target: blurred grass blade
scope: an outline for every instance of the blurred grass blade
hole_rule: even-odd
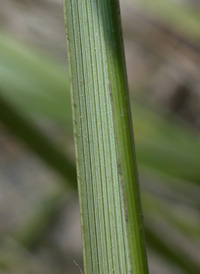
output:
[[[68,81],[67,76],[66,69],[57,64],[50,59],[38,53],[38,55],[24,46],[5,36],[0,33],[0,92],[5,99],[10,102],[23,112],[34,117],[41,116],[41,114],[44,116],[49,117],[57,123],[63,126],[67,124],[68,132],[72,133],[72,124],[71,105]]]
[[[0,92],[1,96],[18,108],[23,116],[36,118],[42,115],[48,117],[53,121],[64,129],[67,129],[67,134],[72,133],[72,120],[69,89],[67,82],[65,69],[53,62],[48,61],[43,57],[34,55],[31,51],[0,34]],[[145,108],[136,102],[132,106],[134,123],[137,155],[137,159],[140,166],[148,167],[171,176],[199,184],[200,180],[200,171],[199,167],[200,157],[200,140],[192,133],[190,129],[179,121],[175,123],[170,123],[160,116]]]
[[[160,172],[189,182],[200,183],[200,171],[199,167],[200,157],[200,140],[199,136],[194,134],[191,128],[179,120],[175,123],[168,121],[154,112],[144,108],[139,105],[134,103],[132,107],[133,111],[133,119],[135,127],[137,157],[138,161],[141,166],[156,170]]]
[[[160,255],[168,262],[170,262],[179,267],[183,270],[183,273],[193,274],[200,273],[200,269],[199,264],[187,257],[186,256],[182,251],[172,245],[170,241],[168,239],[168,242],[164,241],[163,240],[149,225],[145,230],[145,234],[147,239],[148,246],[154,250],[159,255]]]
[[[35,125],[31,121],[26,119],[10,104],[0,95],[0,120],[8,130],[14,134],[19,140],[26,144],[26,146],[39,156],[43,161],[54,169],[62,176],[66,179],[67,182],[74,186],[76,185],[76,174],[74,166],[64,153],[63,154],[48,137],[41,133]]]
[[[69,184],[74,186],[75,180],[75,168],[71,166],[69,170],[65,167],[68,167],[68,160],[66,160],[65,156],[57,157],[60,153],[56,153],[52,150],[53,144],[46,141],[46,137],[41,134],[36,127],[32,125],[18,114],[20,113],[13,110],[13,108],[0,97],[0,114],[1,120],[5,125],[8,130],[9,130],[28,145],[32,150],[39,154],[40,157],[46,160],[46,157],[48,157],[47,162],[48,164],[48,159],[53,157],[56,162],[51,162],[51,166],[63,176],[68,179]],[[23,244],[28,247],[34,247],[40,239],[43,233],[45,232],[55,215],[55,212],[58,212],[60,208],[60,199],[54,199],[54,196],[53,200],[48,198],[42,205],[42,214],[39,210],[39,215],[37,215],[37,211],[34,215],[34,219],[30,215],[30,224],[29,221],[23,225],[22,225],[21,229],[17,235],[17,239]],[[162,244],[162,249],[161,253],[164,255],[169,254],[170,258],[174,263],[183,267],[184,267],[186,263],[186,269],[190,269],[186,262],[183,265],[184,259],[174,251],[170,249],[164,244],[159,240],[155,234],[151,234],[147,233],[147,238],[150,239],[150,243],[157,252],[159,252],[160,245]],[[69,175],[68,171],[73,171],[74,174],[70,181],[68,175]],[[41,156],[41,147],[47,149],[43,158],[43,151]],[[66,195],[64,190],[61,195]],[[58,162],[61,167],[57,168]],[[194,265],[194,270],[198,267]],[[40,139],[39,143],[37,142],[38,138]],[[148,204],[148,209],[151,208]],[[175,256],[172,255],[175,253]],[[30,139],[32,140],[30,143]],[[32,141],[34,144],[33,146]]]
[[[72,100],[77,161],[77,168],[81,215],[85,273],[138,273],[143,274],[148,272],[144,240],[139,191],[136,168],[128,92],[119,13],[119,2],[111,0],[90,1],[86,0],[82,1],[64,0],[68,47],[68,53],[71,72]]]
[[[42,158],[46,161],[46,157],[55,158],[55,165],[51,163],[50,165],[63,176],[69,180],[68,176],[68,172],[66,168],[68,165],[65,157],[55,157],[56,153],[51,148],[56,146],[52,142],[48,147],[46,140],[46,136],[40,133],[36,127],[16,111],[14,107],[4,99],[0,97],[0,112],[2,121],[10,131],[23,141]],[[143,143],[148,136],[151,140],[155,139],[155,143],[159,142],[159,138],[168,142],[177,143],[176,137],[182,136],[181,143],[179,142],[178,146],[188,144],[188,149],[193,146],[192,151],[194,151],[197,147],[198,141],[193,141],[194,140],[190,134],[184,134],[188,131],[177,130],[153,113],[146,111],[135,103],[135,112],[134,118],[138,112],[139,114],[135,119],[135,123],[138,129],[139,134],[137,140]],[[37,229],[32,230],[31,226],[26,226],[26,228],[22,229],[21,238],[21,242],[28,246],[34,246],[40,238],[45,229],[48,225],[48,220],[42,227],[38,225]],[[172,261],[177,265],[181,264],[183,268],[184,257],[183,257],[174,250],[170,252],[165,243],[164,248],[163,256],[167,253]],[[159,253],[160,241],[153,233],[153,242],[151,236],[151,245],[153,244],[155,250]],[[55,210],[52,206],[48,212],[47,216],[47,220],[53,218]],[[40,147],[47,148],[48,153],[45,151],[45,157],[41,156]],[[37,142],[33,145],[29,143],[31,137],[32,143],[39,138],[41,146],[37,147]],[[19,133],[18,125],[23,125],[23,132]],[[58,163],[61,163],[62,168],[57,168]],[[68,183],[72,184],[76,181],[74,179]],[[35,244],[30,238],[36,239]],[[73,166],[74,177],[75,179],[75,170]],[[189,140],[193,140],[190,145]],[[195,163],[194,158],[191,163]],[[198,267],[194,265],[194,270]],[[57,203],[53,204],[56,208]],[[36,138],[33,132],[36,132]],[[0,94],[3,94],[1,90],[0,89]],[[26,126],[28,123],[28,131]],[[191,156],[189,152],[187,156]],[[149,235],[147,232],[147,236],[149,239]],[[23,98],[21,95],[20,100]],[[46,203],[49,203],[48,199]],[[176,256],[173,256],[174,252]],[[188,266],[186,266],[187,270]]]
[[[62,176],[69,185],[75,186],[76,182],[75,168],[60,149],[40,131],[30,118],[36,118],[46,116],[70,133],[72,132],[72,120],[68,81],[66,69],[40,54],[34,54],[33,51],[0,34],[0,120],[19,140],[23,142],[46,163]],[[199,139],[189,131],[190,129],[179,121],[172,123],[167,122],[164,118],[135,102],[132,106],[137,148],[137,158],[140,166],[172,176],[199,184],[200,178],[199,161],[200,163]],[[21,226],[16,236],[17,240],[28,248],[36,247],[40,242],[41,238],[54,220],[55,216],[62,206],[62,199],[69,190],[62,190],[56,194],[42,201],[41,210],[36,208],[35,214]],[[140,4],[150,13],[158,15],[158,19],[170,25],[176,23],[176,30],[187,30],[190,36],[199,39],[199,15],[197,11],[183,7],[179,4],[163,0],[153,0],[149,1],[141,0]],[[171,262],[180,267],[185,273],[200,273],[198,264],[192,261],[169,242],[165,243],[147,223],[146,234],[148,243],[162,258]],[[173,214],[161,206],[161,202],[156,203],[159,193],[157,193],[153,202],[146,197],[144,199],[144,208],[147,213],[152,212],[160,215],[183,234],[199,236],[199,230],[191,227],[190,220],[174,219]],[[178,198],[185,184],[194,192],[194,185],[180,182],[180,191],[172,184],[171,189]],[[185,189],[185,194],[193,198],[193,204],[198,204],[198,193],[196,192],[197,199]],[[0,263],[0,268],[5,263],[2,255]],[[5,255],[5,249],[1,250],[1,254]],[[26,257],[22,255],[22,261]]]
[[[145,211],[149,216],[158,216],[162,218],[166,222],[177,229],[180,233],[184,234],[193,239],[193,240],[198,239],[200,240],[200,237],[199,222],[190,221],[193,219],[188,216],[190,214],[186,214],[186,216],[182,216],[181,211],[181,209],[179,215],[176,212],[172,211],[172,208],[162,201],[160,201],[158,197],[152,196],[148,193],[143,192],[142,195],[142,204]]]

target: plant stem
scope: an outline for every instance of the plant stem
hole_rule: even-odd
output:
[[[122,38],[119,7],[118,0],[64,0],[68,47],[68,53],[70,66],[74,131],[76,150],[79,194],[81,217],[85,273],[148,273],[147,261],[144,242],[143,225],[133,139],[125,62]]]

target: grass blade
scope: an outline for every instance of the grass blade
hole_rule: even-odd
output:
[[[10,103],[0,97],[1,121],[5,124],[6,128],[16,135],[19,139],[24,141],[26,145],[39,155],[45,162],[49,163],[49,158],[55,160],[50,160],[50,165],[62,176],[69,181],[70,185],[74,185],[75,181],[75,169],[73,165],[70,169],[67,169],[68,165],[68,161],[64,155],[60,151],[52,142],[47,141],[45,136],[38,131],[37,127],[31,124],[29,120],[25,119],[20,113],[13,108]],[[40,238],[42,234],[47,228],[49,223],[49,219],[51,222],[54,214],[60,207],[60,199],[53,199],[53,205],[51,199],[46,201],[45,200],[42,208],[48,209],[43,211],[42,212],[42,217],[40,214],[39,219],[36,212],[36,219],[32,220],[30,225],[24,227],[22,224],[22,229],[20,234],[17,239],[26,246],[31,247],[36,245]],[[162,255],[165,256],[169,254],[171,261],[183,268],[185,264],[187,270],[189,266],[185,263],[183,265],[184,259],[182,255],[177,254],[176,250],[172,250],[168,245],[164,244],[164,247]],[[152,234],[147,233],[147,241],[150,237],[150,243],[157,252],[158,252],[161,243],[163,247],[163,244],[160,239],[159,240],[154,232],[152,239]],[[69,177],[68,171],[72,171],[72,177]],[[40,152],[42,147],[47,152]],[[41,226],[40,219],[42,218],[43,223]],[[34,223],[34,229],[32,229],[32,223]],[[194,267],[197,268],[198,266],[194,264]],[[40,141],[38,143],[37,141],[39,137]],[[59,155],[63,155],[62,157],[57,156]],[[55,154],[55,149],[57,151]],[[52,205],[49,207],[48,205]]]
[[[35,55],[29,50],[4,36],[0,35],[0,92],[1,96],[11,103],[25,116],[36,118],[43,116],[50,118],[55,123],[67,131],[67,134],[72,134],[72,120],[69,90],[66,77],[66,70],[52,61],[48,61],[43,57]],[[132,105],[136,144],[137,158],[139,166],[151,168],[158,171],[181,179],[199,184],[200,172],[199,166],[200,158],[199,148],[200,146],[199,138],[191,133],[189,129],[178,121],[175,123],[170,123],[157,114],[145,108],[136,102]]]
[[[29,49],[23,45],[17,43],[13,40],[5,36],[0,33],[0,92],[5,99],[10,102],[23,112],[35,118],[42,115],[50,118],[60,125],[66,125],[70,134],[72,131],[72,120],[69,87],[66,70],[49,58],[45,58],[44,53],[43,55],[34,53],[33,50]]]
[[[30,121],[26,121],[17,111],[14,111],[13,107],[0,97],[1,121],[5,124],[6,128],[13,133],[30,148],[42,158],[45,162],[49,163],[49,158],[55,160],[50,160],[50,164],[54,169],[56,171],[68,181],[69,185],[74,186],[76,177],[74,165],[69,167],[68,161],[65,156],[60,157],[57,155],[62,155],[59,149],[52,143],[47,142],[46,136],[42,135],[35,126],[30,124]],[[60,197],[66,196],[66,192],[62,190],[57,196],[48,198],[42,203],[42,213],[40,210],[34,214],[34,219],[31,215],[30,218],[26,223],[21,225],[20,229],[15,237],[20,243],[29,248],[37,245],[43,233],[47,230],[55,215],[60,209]],[[162,255],[170,258],[168,259],[182,268],[191,269],[191,264],[186,262],[183,256],[177,252],[157,238],[156,234],[151,231],[149,232],[147,226],[147,240],[151,247],[157,252],[161,252]],[[192,267],[196,268],[199,266],[194,263]],[[48,150],[45,152],[41,152],[41,148]],[[73,174],[69,176],[69,171]],[[151,204],[147,206],[151,209]],[[40,139],[39,143],[37,142],[38,138]],[[54,150],[58,150],[56,154]],[[178,228],[182,230],[182,226]],[[161,251],[159,249],[161,244]]]
[[[82,230],[85,273],[134,273],[148,273],[142,225],[141,210],[134,150],[128,92],[119,14],[119,1],[108,0],[92,1],[82,1],[64,0],[68,45],[68,53],[71,71],[72,89],[72,103],[74,115],[74,126],[76,149],[80,204],[82,223]]]

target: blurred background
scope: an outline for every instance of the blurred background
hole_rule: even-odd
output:
[[[36,274],[50,274],[83,273],[78,200],[75,185],[75,168],[71,110],[62,1],[50,0],[0,0],[0,7],[0,221],[0,273],[21,274],[29,273]],[[159,274],[200,273],[200,146],[200,0],[121,0],[123,28],[135,138],[143,207],[150,273]]]

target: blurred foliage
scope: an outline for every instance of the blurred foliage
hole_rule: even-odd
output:
[[[0,36],[0,55],[2,62],[2,72],[0,76],[0,94],[16,108],[17,107],[21,114],[30,117],[35,118],[43,116],[50,118],[53,122],[61,127],[72,137],[72,122],[71,105],[69,87],[66,80],[66,70],[52,62],[44,60],[40,57],[35,56],[22,47],[16,47],[13,41],[2,36]],[[200,141],[198,137],[188,129],[186,125],[183,126],[181,122],[173,124],[167,121],[157,114],[147,109],[135,101],[132,106],[138,160],[140,164],[167,174],[173,176],[196,183],[199,183],[200,174],[199,165],[200,156],[198,150]]]
[[[1,59],[0,88],[0,98],[1,113],[0,117],[5,126],[40,157],[73,185],[74,178],[71,174],[75,173],[74,168],[54,140],[48,141],[47,136],[45,141],[45,133],[41,133],[41,129],[36,126],[38,117],[46,116],[71,135],[71,112],[69,90],[66,80],[65,70],[57,65],[50,65],[45,59],[35,57],[32,53],[17,46],[9,39],[1,35],[0,46]],[[175,123],[171,123],[136,102],[132,103],[134,122],[134,126],[136,138],[137,156],[139,164],[139,168],[147,168],[149,173],[156,172],[163,174],[170,175],[172,181],[183,180],[193,183],[199,184],[200,173],[199,166],[200,157],[199,150],[199,138],[193,133],[179,120]],[[163,200],[158,193],[154,193],[153,199],[149,194],[143,196],[145,216],[154,214],[159,216],[181,233],[191,237],[191,241],[199,238],[198,228],[199,222],[191,222],[190,215],[185,219],[180,218],[179,213],[177,217],[171,209],[169,201],[163,204]],[[24,245],[30,248],[37,243],[51,222],[48,221],[53,217],[59,208],[61,199],[65,190],[62,189],[61,194],[55,195],[55,198],[49,198],[38,211],[38,214],[30,220],[26,226],[21,228],[21,230],[15,238]],[[150,247],[170,261],[177,264],[188,273],[192,273],[192,269],[199,269],[197,263],[192,259],[185,260],[179,248],[173,245],[173,239],[162,242],[162,238],[158,237],[157,228],[150,226],[147,221],[147,239],[150,243]],[[188,194],[183,192],[184,186],[190,183],[183,182],[169,186],[178,198],[181,191],[186,198]],[[198,200],[191,206],[199,209]],[[191,190],[194,187],[190,185]],[[61,170],[58,166],[62,166]]]
[[[185,1],[178,1],[168,0],[170,1],[162,0],[140,0],[135,2],[136,3],[150,14],[156,19],[166,24],[171,27],[177,31],[181,31],[183,33],[188,33],[191,38],[195,38],[198,42],[200,39],[199,27],[200,23],[199,10],[196,6],[192,5],[191,1],[183,3]]]
[[[0,251],[0,270],[4,273],[55,273],[45,265],[37,258],[33,251],[38,246],[42,245],[44,236],[56,219],[55,217],[63,207],[63,203],[69,196],[72,190],[69,186],[74,187],[76,175],[73,159],[69,152],[70,146],[63,150],[63,144],[57,140],[53,134],[41,129],[40,121],[47,119],[69,139],[72,140],[72,118],[68,76],[65,68],[41,53],[37,54],[4,35],[0,33],[0,122],[14,135],[63,178],[64,185],[60,184],[60,189],[50,197],[46,197],[41,203],[20,226],[18,230],[14,230],[10,237],[16,240],[7,240],[2,243]],[[200,190],[199,186],[200,180],[200,137],[190,127],[179,118],[172,121],[158,109],[153,111],[135,100],[132,105],[137,158],[142,184],[142,195],[147,241],[149,249],[149,253],[153,251],[161,257],[167,265],[172,265],[175,272],[195,274],[200,273],[199,254],[200,233],[199,229],[200,225],[199,216],[200,205],[199,200]],[[187,32],[192,37],[199,41],[199,12],[193,6],[181,5],[178,1],[172,6],[171,1],[159,0],[140,0],[137,5],[159,20],[183,32]]]

